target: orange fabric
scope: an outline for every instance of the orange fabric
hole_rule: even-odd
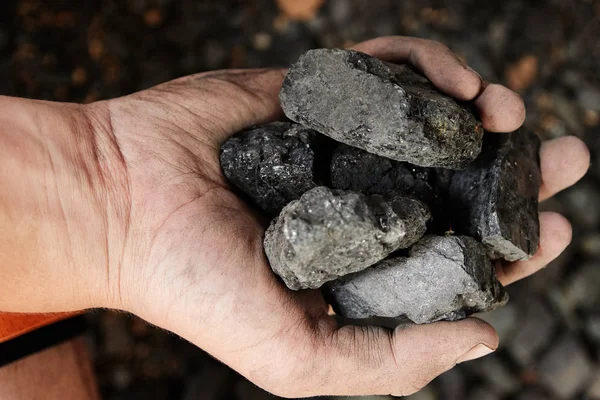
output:
[[[31,314],[11,313],[0,313],[0,343],[2,343],[55,322],[66,319],[79,314],[79,312],[72,312],[68,313]]]

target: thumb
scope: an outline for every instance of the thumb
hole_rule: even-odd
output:
[[[167,95],[175,93],[178,97],[175,101],[178,105],[190,111],[199,118],[203,127],[210,131],[213,138],[220,144],[233,134],[250,126],[274,121],[282,117],[283,113],[280,107],[278,95],[287,70],[283,68],[269,68],[263,69],[228,70],[215,71],[188,76],[165,83],[153,88]]]
[[[321,349],[319,378],[315,379],[315,386],[308,389],[322,395],[360,395],[391,394],[397,396],[409,395],[419,390],[440,374],[450,369],[458,363],[481,357],[494,351],[498,345],[498,337],[494,329],[483,321],[473,317],[459,322],[442,322],[426,325],[413,325],[392,330],[375,327],[345,326],[337,330],[325,340]]]

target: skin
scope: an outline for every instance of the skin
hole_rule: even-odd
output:
[[[331,315],[319,291],[289,292],[270,270],[262,250],[263,224],[232,191],[219,169],[219,144],[245,127],[282,118],[277,96],[286,70],[278,69],[218,71],[181,78],[132,95],[84,106],[0,97],[0,236],[0,310],[28,312],[65,311],[104,306],[129,311],[194,343],[265,389],[284,398],[316,395],[411,394],[459,362],[482,356],[498,348],[498,338],[493,328],[477,318],[397,329],[339,324]],[[503,86],[486,83],[443,44],[414,38],[386,37],[361,43],[354,48],[392,62],[410,62],[422,71],[441,89],[459,99],[475,102],[488,132],[511,132],[524,122],[525,111],[521,97]],[[589,166],[589,154],[584,144],[572,136],[545,143],[542,152],[542,200],[580,180]],[[505,285],[536,272],[561,253],[571,240],[571,225],[559,214],[541,213],[541,243],[539,253],[529,261],[498,266],[498,276]]]
[[[86,349],[81,339],[74,339],[20,360],[0,369],[0,398],[13,400],[50,399],[73,400],[96,400],[100,399]]]

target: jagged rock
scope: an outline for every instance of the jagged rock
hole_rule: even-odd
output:
[[[482,125],[472,113],[469,107],[458,103],[449,96],[440,92],[425,78],[406,66],[392,65],[356,51],[336,49],[319,49],[306,52],[290,69],[284,81],[280,94],[282,107],[287,117],[336,140],[394,160],[406,161],[419,166],[462,169],[475,159],[481,150],[483,131]]]
[[[264,244],[265,251],[273,271],[281,277],[289,288],[296,290],[306,288],[318,288],[326,282],[347,274],[362,270],[379,261],[397,249],[410,247],[424,235],[430,214],[426,206],[420,201],[395,195],[388,198],[379,195],[367,196],[357,193],[332,190],[325,187],[317,187],[307,192],[299,199],[288,204],[271,224],[265,235]]]
[[[241,190],[269,216],[276,216],[286,204],[293,200],[298,199],[303,193],[316,186],[315,179],[315,165],[316,161],[315,148],[318,147],[316,132],[296,124],[281,122],[276,122],[256,127],[236,134],[222,145],[220,159],[222,169],[229,182]]]
[[[431,230],[442,233],[450,228],[447,203],[449,180],[453,171],[439,168],[425,168],[379,156],[351,146],[340,144],[333,152],[330,167],[331,186],[336,189],[356,191],[366,194],[387,194],[393,192],[418,199],[428,205],[433,215],[433,223],[430,227]]]
[[[385,260],[363,271],[342,277],[327,285],[328,296],[337,313],[345,317],[360,319],[372,317],[381,317],[404,318],[419,324],[445,320],[456,320],[464,318],[472,313],[491,310],[507,302],[508,296],[498,281],[493,267],[487,257],[485,247],[472,238],[464,236],[426,236],[410,249],[409,257],[398,257]]]
[[[355,191],[367,194],[385,194],[395,192],[413,196],[429,205],[435,196],[435,169],[416,166],[404,162],[400,162],[376,155],[357,148],[342,144],[333,151],[330,169],[332,186],[337,189]]]
[[[539,244],[539,231],[538,198],[541,179],[539,151],[541,143],[534,133],[522,129],[512,134],[486,134],[482,153],[475,162],[464,171],[457,172],[453,175],[450,194],[454,217],[451,224],[455,231],[476,237],[489,247],[491,258],[503,258],[509,262],[528,258],[534,254]]]

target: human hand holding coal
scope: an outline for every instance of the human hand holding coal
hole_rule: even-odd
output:
[[[491,326],[475,318],[405,326],[394,330],[331,316],[321,290],[290,290],[272,270],[264,252],[265,218],[258,218],[261,207],[268,218],[278,218],[272,229],[273,249],[313,249],[295,260],[276,250],[289,282],[311,282],[334,294],[335,285],[355,278],[361,292],[348,292],[335,303],[339,313],[390,314],[426,322],[435,319],[458,319],[474,309],[501,302],[501,286],[535,272],[563,251],[570,238],[570,224],[557,214],[541,213],[539,249],[533,257],[513,263],[498,263],[495,282],[491,269],[469,269],[488,260],[488,249],[472,234],[446,234],[454,224],[443,205],[447,203],[455,170],[439,167],[418,166],[346,145],[296,123],[281,123],[270,136],[260,131],[248,136],[235,133],[283,118],[278,97],[286,71],[282,69],[214,71],[186,77],[121,98],[75,107],[60,106],[65,123],[57,125],[54,105],[2,98],[9,112],[4,118],[23,116],[25,106],[42,126],[40,132],[62,132],[77,144],[87,137],[91,147],[77,147],[103,174],[94,187],[95,203],[85,202],[61,229],[62,244],[53,230],[38,232],[35,246],[14,248],[12,232],[0,245],[0,251],[22,261],[19,269],[4,268],[3,307],[12,311],[48,312],[104,306],[129,311],[194,343],[264,389],[287,398],[323,395],[410,394],[455,364],[487,354],[498,346],[498,337]],[[441,44],[419,39],[392,37],[361,43],[356,49],[389,62],[412,65],[452,99],[469,103],[485,131],[514,132],[523,121],[524,111],[520,98],[502,86],[484,83]],[[43,146],[15,146],[11,140],[27,137],[18,132],[8,143],[25,151],[25,158],[0,157],[9,166],[2,182],[13,185],[4,191],[3,202],[12,211],[23,210],[12,219],[27,224],[33,214],[46,223],[62,216],[60,202],[49,203],[37,180],[26,179],[32,149],[41,149],[40,162],[47,162]],[[541,178],[540,199],[546,198],[579,180],[587,168],[588,152],[577,138],[565,138],[543,144],[540,151]],[[427,279],[451,277],[454,288],[482,285],[476,296],[448,302],[448,292],[406,292],[406,299],[435,299],[435,307],[407,311],[401,297],[383,298],[362,295],[386,292],[381,283],[414,281],[414,270],[424,272]],[[250,143],[263,143],[249,152],[232,152],[248,172],[258,170],[258,175],[241,174],[235,184],[249,193],[241,198],[223,174],[219,160],[221,146],[231,137]],[[80,188],[82,174],[71,163],[53,164],[61,193],[71,199],[69,188]],[[451,139],[447,145],[459,145],[454,124],[436,127],[436,136],[419,136],[431,149],[443,147],[444,131]],[[297,243],[278,233],[288,228],[316,233]],[[443,114],[431,112],[412,126],[417,132]],[[56,258],[72,243],[80,243],[78,257]],[[56,206],[54,214],[31,213],[27,205]],[[469,146],[456,151],[466,161],[478,139],[476,128]],[[89,232],[94,227],[106,233],[107,242],[101,247]],[[308,268],[312,259],[322,262],[322,271],[312,277]],[[385,148],[385,142],[365,141],[361,144],[402,152],[406,147]],[[346,245],[333,254],[326,251],[341,238]],[[259,207],[252,209],[246,199],[254,192]],[[423,153],[440,163],[449,161],[448,152],[442,158]],[[33,248],[53,250],[31,258]],[[98,204],[104,214],[92,211],[88,204]],[[330,207],[316,201],[329,198]],[[328,226],[339,227],[328,236]],[[28,298],[26,305],[14,300]],[[32,282],[21,279],[25,272]]]
[[[288,122],[268,124],[283,118],[278,97],[286,71],[281,68],[213,71],[184,77],[120,98],[80,105],[1,97],[3,130],[0,136],[1,211],[7,229],[1,230],[0,251],[5,257],[0,305],[3,311],[45,313],[103,307],[127,311],[192,342],[266,390],[286,398],[324,395],[411,394],[457,363],[481,357],[498,347],[495,329],[477,318],[457,319],[503,303],[502,286],[533,273],[557,256],[570,241],[570,224],[558,214],[541,213],[538,250],[531,258],[514,262],[496,261],[495,276],[489,258],[525,258],[535,251],[538,236],[525,234],[535,225],[537,142],[532,135],[480,135],[481,128],[488,132],[514,132],[523,123],[524,107],[518,96],[502,86],[485,83],[442,44],[415,38],[389,37],[358,44],[355,49],[388,62],[412,65],[418,72],[395,67],[353,52],[343,76],[369,75],[370,86],[353,85],[375,96],[383,83],[386,99],[404,101],[403,106],[362,101],[356,114],[342,121],[328,119],[329,114],[297,108],[290,115],[318,130]],[[540,201],[575,183],[588,168],[589,154],[581,141],[570,136],[540,145]],[[331,315],[323,291],[340,315],[356,318],[379,315],[405,318],[417,323],[391,329]],[[336,97],[345,112],[354,113],[354,98]],[[502,204],[521,204],[519,212],[509,216]],[[417,140],[426,149],[417,151],[401,141]],[[513,224],[516,217],[532,221],[532,225]],[[335,87],[322,86],[323,101]],[[265,236],[265,217],[274,220]],[[412,86],[402,87],[407,75]],[[394,129],[382,130],[388,120]],[[435,87],[416,74],[423,74]]]
[[[540,230],[538,251],[528,259],[515,262],[489,261],[489,255],[495,257],[481,237],[475,238],[448,233],[456,210],[447,210],[442,206],[448,203],[454,170],[444,168],[418,167],[346,145],[296,123],[280,122],[273,125],[257,125],[225,142],[221,154],[222,168],[239,194],[263,216],[273,220],[270,238],[292,248],[303,243],[286,243],[286,235],[276,235],[288,226],[310,227],[302,217],[319,194],[328,198],[332,206],[320,210],[318,215],[349,215],[364,228],[375,220],[373,209],[365,199],[373,195],[381,206],[395,188],[401,188],[399,197],[419,201],[432,217],[425,228],[436,234],[426,236],[410,249],[396,250],[374,266],[337,278],[342,272],[334,268],[322,271],[312,278],[313,283],[327,276],[326,293],[332,303],[329,293],[353,278],[366,294],[382,293],[396,276],[404,280],[414,278],[414,269],[423,273],[426,286],[437,276],[455,277],[452,287],[481,285],[476,297],[448,301],[448,290],[432,294],[447,306],[443,313],[439,308],[424,308],[424,317],[416,322],[428,322],[435,319],[461,319],[468,313],[503,303],[502,286],[523,278],[537,271],[560,254],[570,241],[571,225],[559,214],[544,212],[539,217]],[[259,270],[266,269],[265,274],[250,273],[246,291],[238,293],[254,306],[238,304],[253,314],[263,309],[266,313],[256,329],[273,338],[272,331],[285,332],[276,336],[278,345],[269,340],[249,351],[261,359],[265,351],[282,362],[267,362],[271,371],[290,371],[286,366],[293,366],[293,372],[264,385],[259,378],[253,380],[271,391],[285,396],[387,394],[405,395],[417,391],[435,377],[458,363],[482,356],[497,348],[498,336],[489,325],[475,318],[390,329],[372,326],[356,326],[351,319],[342,324],[327,313],[328,307],[320,290],[288,290],[269,268],[267,259],[263,257]],[[439,43],[416,38],[385,37],[358,44],[355,49],[385,61],[412,65],[439,89],[459,102],[469,102],[486,132],[515,132],[523,122],[525,111],[520,97],[503,86],[482,81],[478,75],[460,62],[455,54]],[[542,144],[540,151],[541,182],[538,200],[543,200],[578,181],[588,168],[590,154],[579,139],[566,137]],[[387,303],[392,316],[406,305],[394,298],[392,303],[373,302],[377,297],[357,297],[352,294],[350,304],[362,313],[359,317],[381,313]],[[272,82],[268,93],[252,97],[252,104],[263,104],[265,99],[274,100],[283,82]],[[399,217],[392,232],[408,231],[407,219],[398,208],[389,207]],[[311,270],[287,268],[288,280],[293,286]],[[349,203],[337,197],[352,197],[365,218],[358,222],[354,213],[343,206]],[[251,289],[271,279],[277,289],[267,293]],[[433,263],[424,269],[422,257],[428,258],[443,268],[429,276]],[[294,253],[282,251],[281,266],[287,266],[294,257]],[[480,267],[475,274],[468,267],[492,262],[496,270]],[[373,225],[374,239],[383,239],[382,226]],[[305,262],[312,254],[303,254],[293,266],[310,265]],[[327,221],[323,218],[315,231],[323,234]],[[352,253],[353,247],[338,248],[338,255]],[[341,301],[336,306],[339,313],[350,312]],[[413,266],[407,273],[397,267],[403,263]],[[534,136],[525,135],[533,147],[537,146]],[[393,213],[385,213],[384,221],[389,221]],[[486,147],[487,133],[483,137],[482,150]],[[348,230],[336,230],[338,235],[348,234]],[[381,249],[381,241],[371,240]],[[349,261],[346,266],[352,268],[357,265]],[[313,236],[312,243],[322,244]],[[470,171],[472,162],[463,171]]]

